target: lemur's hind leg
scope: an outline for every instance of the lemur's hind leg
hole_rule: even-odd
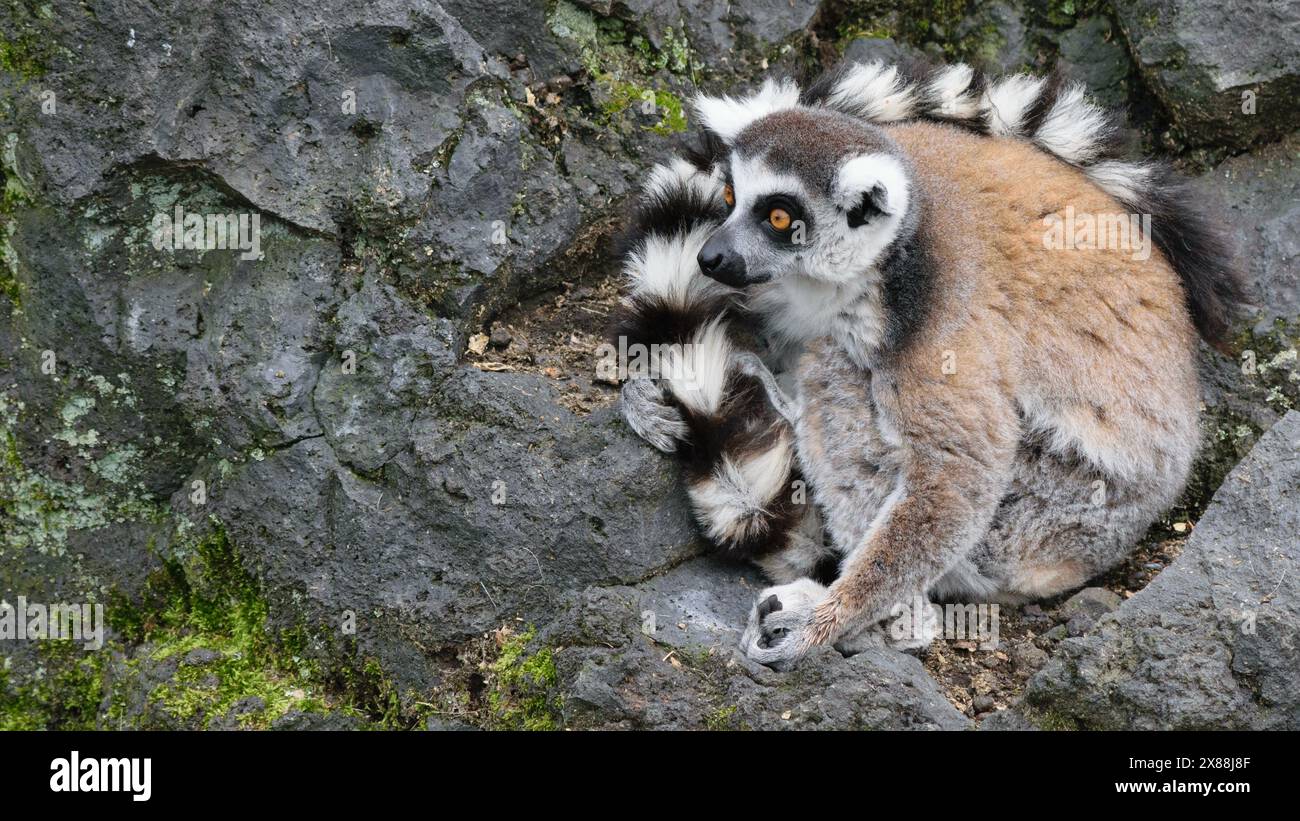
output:
[[[1121,481],[1107,477],[1078,459],[1064,457],[1027,444],[1017,456],[1011,489],[1001,503],[985,539],[931,588],[935,598],[966,601],[990,600],[1015,603],[1052,596],[1079,587],[1124,560],[1148,528],[1172,502],[1182,482],[1176,477]]]

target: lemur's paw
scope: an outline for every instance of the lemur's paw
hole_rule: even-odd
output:
[[[651,379],[631,379],[623,384],[621,391],[621,409],[625,419],[633,431],[662,452],[671,453],[676,450],[677,442],[688,438],[689,430],[680,410],[664,401],[662,389]]]
[[[758,596],[750,614],[741,642],[741,649],[752,660],[780,671],[792,669],[814,645],[814,617],[816,606],[826,598],[827,588],[807,578],[788,584],[764,589]]]

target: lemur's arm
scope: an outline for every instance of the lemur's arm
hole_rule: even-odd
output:
[[[901,439],[902,468],[898,488],[877,514],[860,545],[838,545],[846,554],[839,579],[828,588],[812,596],[813,586],[788,585],[755,606],[743,644],[750,659],[786,670],[817,644],[833,643],[847,633],[887,618],[896,603],[910,604],[977,544],[985,533],[1008,486],[1021,430],[1013,401],[990,352],[968,345],[957,349],[970,352],[966,361],[958,360],[958,374],[942,374],[942,354],[913,356],[913,367],[877,370],[871,379],[875,420],[884,435]],[[836,444],[851,448],[851,441]]]
[[[848,554],[841,575],[815,609],[810,640],[815,644],[834,641],[846,628],[887,618],[893,605],[923,592],[975,546],[986,531],[1008,485],[1021,430],[1012,398],[998,380],[988,377],[997,371],[994,362],[967,363],[965,375],[942,375],[937,360],[932,366],[907,369],[893,385],[886,383],[876,390],[881,415],[893,416],[904,442],[904,467],[897,493],[873,523],[864,542]]]

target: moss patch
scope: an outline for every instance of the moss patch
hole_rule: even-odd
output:
[[[625,114],[636,112],[640,128],[663,134],[681,133],[688,127],[682,100],[667,88],[665,82],[649,79],[660,73],[694,79],[694,61],[688,39],[670,29],[665,32],[662,48],[656,48],[644,36],[630,31],[623,21],[613,18],[598,18],[564,0],[560,0],[551,11],[549,21],[552,32],[576,45],[582,64],[595,82],[594,93],[601,125],[610,125]]]
[[[531,627],[523,633],[515,634],[503,630],[499,635],[499,656],[490,666],[491,676],[487,701],[490,710],[486,725],[495,729],[556,730],[559,725],[559,711],[553,691],[558,680],[553,649],[544,647],[533,650],[528,649],[536,636],[536,629]]]

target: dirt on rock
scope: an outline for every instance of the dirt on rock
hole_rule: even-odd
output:
[[[1117,595],[1117,603],[1139,592],[1178,556],[1192,528],[1188,522],[1159,523],[1129,558],[1083,590],[1020,606],[999,606],[997,613],[997,640],[986,646],[975,640],[940,637],[919,654],[925,667],[952,704],[978,723],[1017,702],[1031,677],[1049,661],[1062,640],[1090,628],[1096,619],[1075,614],[1070,602],[1099,588]]]
[[[489,371],[510,371],[540,374],[556,382],[560,404],[576,414],[583,415],[614,402],[618,396],[618,385],[598,379],[598,349],[607,339],[607,333],[620,297],[620,284],[616,275],[604,278],[576,283],[565,283],[562,288],[517,304],[480,332],[470,337],[466,360],[474,367]]]

